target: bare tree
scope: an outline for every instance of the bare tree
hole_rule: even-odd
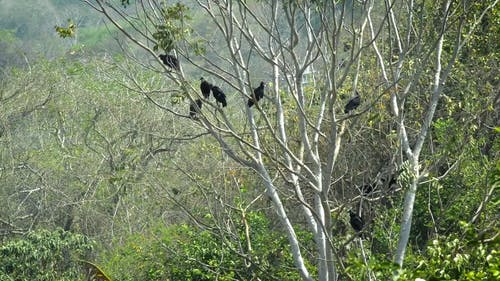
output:
[[[131,51],[123,49],[147,69],[163,72],[175,86],[155,88],[135,80],[136,73],[128,73],[129,87],[143,95],[157,106],[180,118],[192,118],[186,108],[200,99],[203,105],[195,107],[196,120],[192,120],[198,131],[209,133],[227,155],[236,162],[255,171],[262,180],[266,194],[272,200],[274,209],[287,236],[297,269],[304,280],[314,280],[304,261],[301,245],[294,228],[293,216],[298,210],[287,208],[286,199],[290,194],[314,237],[319,280],[337,280],[340,262],[335,245],[336,233],[332,233],[332,211],[350,207],[353,202],[335,197],[337,161],[346,131],[379,100],[390,96],[390,102],[401,145],[392,152],[401,162],[408,161],[412,178],[406,191],[400,238],[395,260],[401,267],[408,241],[416,189],[424,174],[419,159],[445,81],[466,38],[462,32],[453,32],[453,50],[443,69],[443,42],[447,39],[450,23],[462,30],[469,7],[468,1],[448,1],[444,4],[408,1],[263,1],[199,0],[183,4],[168,5],[163,1],[143,0],[126,7],[112,1],[82,0],[103,15],[145,53],[157,59],[144,62]],[[428,104],[414,133],[408,133],[407,114],[409,97],[428,98]],[[228,107],[222,108],[212,99],[204,97],[198,88],[199,75],[221,88],[226,94]],[[346,100],[340,98],[342,94],[353,95],[360,90],[362,106],[348,114],[342,114]],[[179,66],[165,65],[158,56],[158,51],[169,53],[180,62]],[[203,26],[191,26],[187,16],[188,6],[202,18]],[[254,90],[262,80],[266,82],[264,99],[257,102]],[[184,101],[185,107],[159,99],[157,93],[168,94],[172,99]],[[425,3],[441,13],[435,17],[423,17]],[[371,57],[376,57],[377,67],[369,63]],[[436,29],[432,30],[428,21],[433,18]],[[247,106],[248,99],[255,103],[254,107]],[[432,82],[424,79],[433,75]],[[492,1],[490,8],[498,2]]]

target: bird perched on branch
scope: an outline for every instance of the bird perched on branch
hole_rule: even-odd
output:
[[[352,210],[349,211],[350,219],[350,223],[353,229],[357,232],[361,231],[362,230],[364,226],[364,222],[363,219]]]
[[[160,54],[159,57],[165,65],[173,69],[179,70],[179,62],[177,58],[169,54]]]
[[[199,79],[201,80],[200,89],[205,99],[208,99],[210,95],[210,91],[212,90],[213,85],[208,82],[202,77]]]
[[[355,94],[355,96],[350,99],[346,105],[344,111],[346,114],[353,110],[355,110],[360,104],[360,96],[358,91],[356,89]]]
[[[202,107],[202,101],[199,99],[196,100],[190,104],[189,110],[189,114],[192,119],[196,119],[197,117],[197,113],[199,113]]]
[[[221,103],[223,107],[227,107],[226,96],[219,87],[215,86],[212,86],[212,93],[214,97],[217,102],[217,103]]]
[[[390,175],[388,179],[384,178],[381,179],[381,181],[384,185],[388,185],[386,186],[390,188],[394,185],[397,185],[397,175]]]
[[[361,187],[361,191],[363,192],[363,195],[369,195],[374,189],[374,184],[366,184]]]
[[[248,104],[247,102],[248,107],[251,107],[261,99],[264,97],[264,89],[265,83],[261,81],[260,84],[260,86],[254,89],[252,97],[248,99]]]

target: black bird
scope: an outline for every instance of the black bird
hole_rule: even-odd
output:
[[[171,68],[178,70],[179,68],[179,62],[177,58],[169,54],[160,54],[159,57],[165,65]]]
[[[189,109],[189,114],[192,119],[196,119],[197,117],[197,112],[198,114],[200,109],[201,111],[202,105],[202,101],[199,99],[195,100],[197,101],[191,103]]]
[[[397,184],[397,176],[393,175],[391,175],[389,181],[388,186],[391,187],[392,185]],[[384,182],[386,181],[385,179]]]
[[[257,102],[264,97],[264,89],[265,83],[261,81],[260,84],[260,86],[254,89],[253,93],[254,93],[253,97],[248,99],[248,107],[251,107]]]
[[[352,210],[349,211],[350,219],[350,223],[353,229],[357,232],[361,231],[363,229],[364,225],[363,219],[359,216]]]
[[[344,111],[346,114],[355,109],[360,105],[360,96],[358,92],[359,91],[355,91],[355,96],[350,99],[346,105]]]
[[[337,70],[338,70],[344,67],[345,65],[345,61],[346,63],[345,59],[343,59],[338,63]]]
[[[390,175],[388,179],[387,178],[383,178],[381,179],[381,183],[382,183],[384,187],[389,188],[387,189],[391,190],[395,189],[394,185],[398,186],[397,185],[397,175]]]
[[[368,195],[372,192],[374,188],[373,184],[366,184],[361,187],[361,189],[363,193],[363,195]]]
[[[225,107],[227,106],[226,97],[226,96],[219,87],[215,86],[212,86],[212,93],[217,102],[218,103],[222,103],[222,106]]]
[[[343,49],[345,52],[349,51],[351,49],[351,45],[349,43],[345,43],[344,41]]]
[[[210,95],[210,91],[212,90],[213,85],[208,82],[202,77],[201,76],[201,81],[200,88],[202,93],[204,97],[204,98],[208,99]]]

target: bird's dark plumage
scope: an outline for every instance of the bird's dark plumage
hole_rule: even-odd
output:
[[[171,68],[178,70],[179,68],[179,62],[177,58],[169,54],[160,54],[159,57],[165,65]]]
[[[226,96],[219,87],[215,86],[213,86],[212,89],[212,93],[217,102],[217,103],[221,103],[223,107],[227,107]]]
[[[391,187],[396,184],[397,184],[397,176],[393,175],[392,175],[389,177],[388,186]],[[386,179],[382,179],[382,183],[383,181],[384,185],[387,180]]]
[[[257,102],[264,97],[264,89],[265,83],[263,82],[261,82],[259,87],[255,88],[253,92],[253,97],[248,99],[248,101],[247,105],[250,107],[251,107]]]
[[[358,92],[359,91],[354,92],[356,93],[355,96],[350,99],[346,105],[344,111],[346,114],[355,109],[360,105],[360,96]]]
[[[354,230],[357,232],[361,231],[363,229],[364,225],[363,219],[352,210],[349,211],[350,219],[350,223]]]
[[[344,42],[343,50],[346,52],[350,50],[351,49],[351,45],[348,43],[346,43]]]
[[[201,81],[200,88],[202,93],[204,97],[204,98],[208,99],[210,95],[210,91],[212,90],[213,85],[208,82],[202,77],[201,76]]]
[[[190,106],[189,110],[189,114],[192,119],[196,119],[197,117],[197,112],[198,114],[200,109],[201,111],[202,105],[202,101],[199,99],[195,100],[197,101],[191,103]]]
[[[372,184],[366,184],[361,187],[361,189],[363,193],[363,195],[368,195],[373,191],[374,187]]]

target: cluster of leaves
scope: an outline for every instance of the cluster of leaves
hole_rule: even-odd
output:
[[[61,38],[70,38],[74,37],[76,29],[76,26],[71,19],[68,19],[68,26],[66,27],[57,26],[57,25],[54,27],[56,32],[58,33]]]
[[[83,280],[83,276],[81,272],[81,259],[86,259],[94,247],[94,243],[85,236],[65,231],[61,229],[52,231],[46,230],[40,230],[30,233],[24,237],[8,241],[0,247],[0,280],[38,280],[42,281],[47,280]]]
[[[421,252],[408,253],[407,264],[401,271],[398,266],[382,255],[371,254],[368,262],[364,263],[361,256],[351,253],[347,260],[346,274],[354,280],[361,280],[369,274],[374,275],[381,280],[389,280],[398,271],[398,280],[477,280],[498,280],[500,276],[500,253],[499,249],[500,243],[499,238],[493,227],[487,230],[479,230],[473,225],[461,221],[460,226],[462,231],[448,236],[438,236],[431,240]]]
[[[161,14],[163,18],[163,23],[156,25],[156,32],[152,34],[154,39],[157,40],[157,44],[152,48],[155,50],[162,49],[168,53],[175,48],[176,42],[183,38],[190,33],[190,29],[185,27],[184,21],[191,19],[188,13],[189,9],[186,5],[179,3],[174,4],[176,5],[168,6],[164,5],[161,9]]]
[[[441,236],[437,237],[430,242],[424,254],[411,257],[411,263],[416,267],[410,266],[404,270],[401,276],[403,280],[415,280],[415,278],[421,278],[425,280],[498,280],[500,277],[500,250],[499,252],[500,241],[497,235],[490,230],[487,235],[490,237],[485,237],[483,231],[479,234],[477,229],[473,225],[461,222],[462,233],[457,233],[447,236]]]
[[[105,266],[115,280],[250,280],[257,276],[262,280],[300,280],[299,273],[293,270],[293,260],[287,248],[287,240],[282,235],[270,230],[270,223],[263,214],[251,212],[247,216],[251,230],[252,244],[252,252],[243,254],[242,248],[245,244],[243,235],[236,237],[224,236],[219,231],[205,230],[200,230],[195,227],[185,224],[166,227],[162,225],[148,235],[140,234],[130,237],[125,244],[114,249],[108,256]]]

